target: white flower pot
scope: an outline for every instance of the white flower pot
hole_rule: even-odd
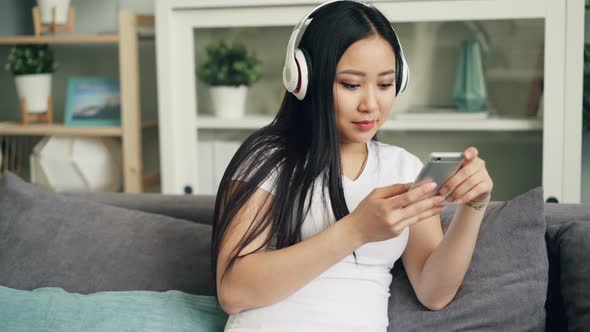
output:
[[[19,100],[24,97],[26,99],[27,111],[28,113],[37,114],[46,112],[48,108],[47,106],[48,98],[51,94],[51,84],[52,74],[31,74],[29,75],[21,75],[15,76],[15,83]]]
[[[229,86],[216,86],[214,87],[210,87],[210,92],[214,109],[214,112],[217,117],[228,119],[235,119],[242,118],[245,113],[245,104],[248,87],[246,86],[233,87]]]
[[[55,23],[62,25],[67,23],[68,17],[68,12],[70,5],[70,0],[37,0],[40,10],[41,20],[43,24],[52,24],[52,11],[55,6]]]

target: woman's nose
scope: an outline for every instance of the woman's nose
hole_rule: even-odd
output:
[[[378,109],[377,95],[375,90],[372,88],[368,87],[365,91],[364,95],[359,106],[359,111],[365,112],[369,112],[369,113],[377,111]]]

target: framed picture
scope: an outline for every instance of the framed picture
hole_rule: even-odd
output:
[[[66,104],[64,119],[65,124],[69,126],[121,126],[121,118],[120,85],[118,78],[86,77],[72,77],[68,82]]]

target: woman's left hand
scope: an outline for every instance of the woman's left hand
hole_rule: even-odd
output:
[[[489,175],[485,165],[485,161],[478,157],[478,150],[474,147],[469,147],[464,152],[464,160],[458,172],[443,185],[440,192],[443,196],[450,192],[446,200],[458,204],[462,204],[468,202],[471,204],[477,204],[486,203],[490,201],[493,182]]]

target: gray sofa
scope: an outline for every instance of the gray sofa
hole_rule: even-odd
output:
[[[590,206],[575,204],[558,204],[546,203],[544,207],[547,226],[546,241],[548,252],[549,267],[548,284],[545,306],[546,310],[546,331],[590,331],[590,283],[583,283],[590,280],[590,232],[585,233],[588,237],[586,243],[580,243],[579,257],[575,255],[560,259],[560,242],[563,238],[559,236],[576,221],[586,222],[590,225]],[[212,219],[214,201],[214,196],[177,196],[144,194],[140,195],[108,194],[85,194],[80,197],[111,205],[127,208],[137,209],[152,213],[160,213],[173,217],[201,223],[209,223]],[[577,321],[575,326],[569,326],[563,299],[564,292],[566,296],[575,293],[580,297],[588,299],[582,307],[570,308],[569,316],[577,316],[582,321]],[[563,265],[568,265],[574,269],[573,274],[579,275],[580,281],[574,285],[562,285],[560,274]],[[214,285],[211,284],[204,294],[214,294]],[[204,265],[204,269],[209,267]]]
[[[190,294],[215,296],[215,288],[211,272],[209,244],[214,200],[213,196],[178,196],[174,195],[105,193],[60,195],[41,191],[10,174],[4,176],[0,190],[0,286],[29,290],[41,287],[61,287],[67,291],[88,294],[105,291],[147,290],[152,291],[178,290]],[[513,219],[533,220],[532,212],[538,211],[542,217],[542,246],[513,249],[507,260],[515,259],[521,274],[501,273],[510,277],[501,286],[493,285],[482,275],[493,273],[501,263],[501,249],[534,242],[519,233],[525,223],[515,223],[508,232],[493,238],[495,260],[487,258],[482,265],[492,269],[480,273],[476,256],[466,279],[465,290],[473,284],[480,292],[458,294],[457,306],[450,305],[441,311],[431,313],[418,305],[400,263],[392,271],[394,277],[392,281],[389,331],[404,330],[516,330],[577,331],[590,330],[590,212],[590,206],[574,204],[546,204],[542,202],[542,190],[538,188],[511,202],[493,202],[486,215],[491,226],[503,213],[520,214]],[[510,308],[511,302],[523,298],[523,304],[537,307],[530,316],[523,311],[516,317],[510,317],[503,310],[523,309],[521,304]],[[499,293],[505,288],[509,293],[505,299],[488,296],[490,301],[505,301],[491,304],[480,298],[487,296],[483,290],[490,286]],[[528,284],[531,278],[524,271],[534,273],[539,279],[524,292],[512,284]],[[501,232],[496,228],[482,227],[481,246],[486,245],[485,233]],[[451,204],[443,218],[448,221],[455,208]],[[510,233],[517,234],[520,240],[510,240]],[[408,325],[398,324],[401,319],[409,321]],[[478,246],[477,253],[486,251]],[[501,225],[507,224],[505,216]],[[43,242],[48,236],[53,240]],[[524,276],[526,280],[515,280]]]

